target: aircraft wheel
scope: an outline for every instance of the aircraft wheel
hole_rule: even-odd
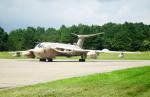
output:
[[[39,59],[40,61],[45,62],[46,62],[46,59]]]
[[[85,62],[85,59],[79,59],[79,62]]]
[[[51,58],[46,59],[49,61],[47,62],[52,62],[54,60]]]

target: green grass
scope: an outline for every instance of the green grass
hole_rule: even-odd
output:
[[[150,60],[150,52],[143,52],[139,53],[131,53],[125,54],[125,57],[123,58],[118,58],[118,54],[116,53],[100,53],[99,57],[98,55],[98,60]],[[16,57],[12,56],[13,54],[6,52],[0,52],[0,59],[20,59],[21,58],[22,59],[26,57]],[[71,58],[63,57],[56,57],[56,59],[72,60],[77,60],[81,57],[69,57]],[[88,58],[88,60],[92,60],[90,59]]]
[[[118,54],[116,53],[103,53],[98,56],[98,59],[107,60],[150,60],[150,52],[142,52],[140,53],[128,53],[124,54],[124,58],[118,58]]]
[[[22,59],[26,57],[14,57],[12,53],[6,52],[0,52],[0,59]]]
[[[123,55],[125,55],[124,58],[119,58],[118,55],[120,54],[116,53],[100,53],[97,59],[95,60],[150,60],[150,52],[143,52],[139,53],[128,53]],[[67,59],[71,59],[69,60],[74,59],[78,60],[80,57],[73,57],[69,58],[63,57],[58,57],[55,59],[65,59],[63,60]],[[94,60],[92,59],[86,58],[89,60]]]
[[[108,73],[96,74],[87,76],[71,78],[67,79],[50,82],[39,84],[29,86],[14,88],[15,89],[1,90],[0,93],[0,97],[150,97],[150,66],[146,66],[144,67],[135,68],[129,69],[121,70]]]

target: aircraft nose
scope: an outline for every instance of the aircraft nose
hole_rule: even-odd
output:
[[[42,48],[37,48],[33,50],[35,51],[34,52],[38,54],[44,53],[44,49]]]

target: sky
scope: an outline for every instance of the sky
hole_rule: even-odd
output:
[[[9,32],[12,30],[20,28],[25,28],[29,26],[38,27],[38,26],[47,28],[50,27],[58,28],[62,25],[70,26],[75,25],[81,24],[94,25],[101,25],[105,24],[109,22],[117,23],[132,22],[142,22],[145,24],[150,24],[150,0],[0,0],[0,25],[5,31]]]

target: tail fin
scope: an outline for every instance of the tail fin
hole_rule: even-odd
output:
[[[82,48],[85,38],[96,36],[101,34],[105,34],[104,33],[100,33],[87,35],[79,35],[72,33],[70,33],[78,37],[79,39],[78,38],[77,47],[78,45],[81,49]]]

